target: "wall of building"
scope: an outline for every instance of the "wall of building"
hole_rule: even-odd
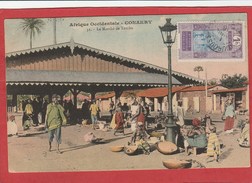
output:
[[[211,101],[209,98],[206,102],[206,95],[205,91],[189,91],[187,92],[180,92],[180,98],[183,102],[183,106],[186,112],[186,110],[188,110],[192,112],[206,112],[208,109],[212,109]],[[206,109],[206,103],[208,107],[207,106],[207,110]]]

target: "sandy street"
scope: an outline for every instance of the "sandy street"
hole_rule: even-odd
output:
[[[222,153],[220,157],[220,162],[207,162],[207,157],[205,152],[197,155],[187,155],[183,152],[172,155],[163,155],[157,150],[152,151],[150,155],[139,154],[134,156],[129,156],[122,152],[111,152],[109,147],[113,145],[126,145],[129,140],[131,135],[130,128],[126,128],[126,135],[124,136],[120,134],[114,136],[113,131],[92,130],[90,126],[82,126],[78,125],[66,126],[62,127],[62,143],[60,147],[63,154],[56,153],[56,144],[54,140],[52,153],[48,151],[48,133],[33,134],[29,136],[21,137],[8,137],[8,150],[9,168],[10,172],[51,172],[74,171],[114,170],[126,170],[149,169],[166,169],[163,165],[161,161],[174,158],[181,159],[191,159],[196,160],[202,164],[207,168],[245,167],[250,166],[250,148],[243,148],[238,145],[237,139],[240,132],[238,128],[231,134],[225,134],[223,131],[224,122],[216,122],[218,136],[223,144]],[[83,136],[91,130],[96,136],[103,139],[104,143],[96,144],[88,143],[84,141]],[[24,133],[19,123],[20,134]],[[16,117],[16,121],[19,121],[21,116]]]

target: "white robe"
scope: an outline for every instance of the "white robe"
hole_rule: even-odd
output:
[[[8,135],[16,135],[18,131],[17,124],[16,125],[15,121],[8,121],[7,124],[7,131]]]

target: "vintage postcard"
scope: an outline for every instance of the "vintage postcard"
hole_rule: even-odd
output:
[[[175,172],[207,171],[222,171],[226,169],[251,169],[250,134],[249,67],[249,34],[248,23],[249,15],[246,11],[217,13],[203,11],[196,13],[158,13],[123,15],[89,15],[69,16],[54,17],[42,16],[12,17],[4,19],[4,52],[6,87],[6,127],[8,169],[9,173],[81,172],[122,171],[150,170]]]

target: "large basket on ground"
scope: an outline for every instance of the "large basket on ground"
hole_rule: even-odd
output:
[[[157,145],[157,150],[163,154],[166,154],[167,155],[175,153],[178,149],[176,145],[176,144],[173,143],[168,141],[163,141],[165,142],[159,142]]]
[[[171,169],[181,169],[190,168],[192,165],[193,164],[189,161],[183,160],[174,159],[171,159],[163,161],[163,164],[166,168]]]
[[[124,148],[124,146],[110,146],[110,150],[113,152],[119,152],[123,150]]]
[[[125,146],[124,149],[125,154],[129,155],[133,155],[137,154],[138,148],[138,146],[134,145],[130,146]]]

